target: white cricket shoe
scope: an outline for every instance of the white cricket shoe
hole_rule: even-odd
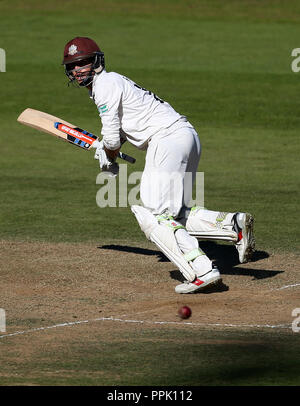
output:
[[[178,293],[182,294],[193,293],[200,290],[209,285],[214,284],[221,280],[221,278],[220,273],[218,269],[214,267],[214,268],[205,274],[201,276],[199,276],[192,282],[185,281],[184,283],[180,284],[175,287],[175,292]]]
[[[253,227],[254,223],[254,219],[252,215],[248,213],[235,213],[232,220],[233,222],[233,228],[236,232],[238,237],[238,241],[235,245],[237,249],[240,263],[248,262],[251,258],[255,249],[255,241]]]

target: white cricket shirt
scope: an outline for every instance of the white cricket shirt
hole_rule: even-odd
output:
[[[114,150],[120,147],[120,134],[126,136],[127,140],[140,149],[146,149],[149,138],[156,134],[162,129],[166,129],[179,120],[186,118],[175,111],[170,104],[160,99],[150,91],[141,87],[128,78],[115,72],[107,72],[104,70],[94,77],[91,95],[98,109],[102,124],[102,128],[101,132],[104,144],[108,149]]]

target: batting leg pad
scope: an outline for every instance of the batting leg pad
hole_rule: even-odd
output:
[[[188,256],[181,251],[176,240],[175,235],[176,230],[184,228],[181,224],[177,222],[170,217],[166,216],[155,216],[147,209],[143,207],[134,205],[130,207],[136,217],[141,229],[149,240],[153,242],[166,256],[170,261],[176,265],[187,280],[191,282],[196,278],[196,274],[194,270],[190,265],[189,262],[194,260],[198,256],[202,253],[196,250]]]
[[[232,220],[234,213],[230,213],[222,212],[211,211],[199,206],[193,206],[188,216],[186,223],[186,229],[190,235],[194,236],[200,239],[205,239],[222,240],[236,242],[238,237],[237,234],[233,228]]]

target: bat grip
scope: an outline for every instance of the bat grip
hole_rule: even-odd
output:
[[[134,164],[136,161],[136,159],[124,153],[120,152],[119,151],[118,157],[122,159],[127,161],[128,162]]]
[[[130,163],[134,164],[136,161],[136,159],[128,155],[121,152],[119,152],[119,158],[123,159],[129,162]],[[121,136],[121,146],[127,141],[125,136],[123,139]]]

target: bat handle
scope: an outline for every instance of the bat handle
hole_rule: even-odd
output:
[[[136,159],[124,153],[120,152],[119,151],[118,157],[122,159],[127,161],[128,162],[134,164],[136,161]]]

